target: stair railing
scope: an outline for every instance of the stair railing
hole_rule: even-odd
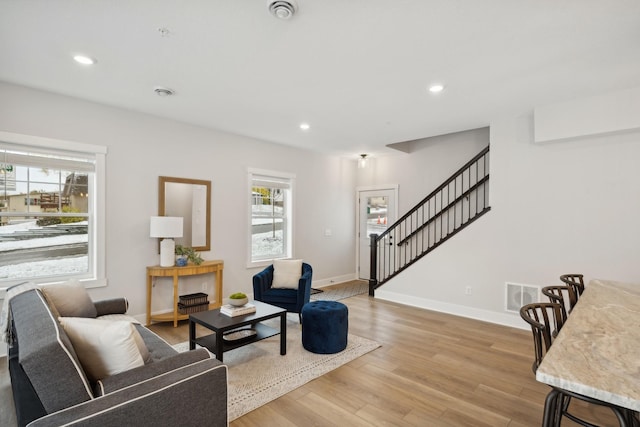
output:
[[[373,296],[375,290],[452,237],[481,216],[490,210],[489,201],[489,145],[484,149],[380,235],[370,234],[370,266],[369,295]]]

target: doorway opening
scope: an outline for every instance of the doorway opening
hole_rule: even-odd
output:
[[[362,188],[357,190],[358,216],[358,243],[356,246],[358,252],[356,258],[358,261],[357,269],[358,279],[367,280],[370,278],[370,234],[380,234],[396,221],[397,217],[397,201],[398,185],[389,185],[376,188]]]

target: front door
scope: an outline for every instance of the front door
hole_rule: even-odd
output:
[[[396,219],[397,210],[396,206],[397,188],[385,188],[377,190],[366,190],[358,191],[359,217],[358,269],[358,277],[367,281],[370,277],[370,234],[382,234]]]

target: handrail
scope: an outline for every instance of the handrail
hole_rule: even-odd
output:
[[[469,196],[472,192],[489,180],[489,176],[487,175],[481,179],[478,183],[474,184],[471,188],[467,190],[451,202],[441,210],[436,215],[432,217],[426,222],[420,226],[410,234],[404,238],[396,244],[399,246],[405,243],[421,231],[437,220],[444,212],[453,207],[459,202],[463,200],[464,198]]]
[[[401,222],[414,213],[430,199],[434,197],[437,193],[443,189],[452,182],[466,170],[472,165],[489,152],[490,146],[488,146],[479,153],[453,174],[441,184],[427,196],[409,211],[399,219],[379,236],[382,237],[395,225]]]
[[[488,195],[489,191],[489,146],[487,146],[400,218],[379,235],[374,234],[370,235],[370,268],[369,293],[372,297],[376,289],[424,256],[435,249],[490,210]]]
[[[372,282],[370,278],[369,282],[370,287],[369,294],[370,296],[374,296],[373,291],[400,273],[408,268],[413,264],[426,255],[436,249],[462,230],[491,210],[491,207],[486,207],[470,220],[459,228],[453,233],[447,235],[424,251],[409,262],[399,267],[392,273],[387,276],[384,281],[378,282],[372,287]]]

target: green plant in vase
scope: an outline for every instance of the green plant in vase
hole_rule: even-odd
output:
[[[239,292],[237,293],[231,294],[229,298],[234,299],[242,299],[247,298],[247,295],[245,293]]]
[[[192,248],[187,246],[179,245],[175,245],[175,253],[177,257],[177,265],[182,266],[186,265],[189,261],[196,265],[200,265],[203,261],[203,260],[199,253]]]
[[[232,305],[237,306],[241,306],[245,305],[248,301],[248,298],[246,294],[241,292],[236,292],[238,293],[234,293],[229,296],[229,303]]]

